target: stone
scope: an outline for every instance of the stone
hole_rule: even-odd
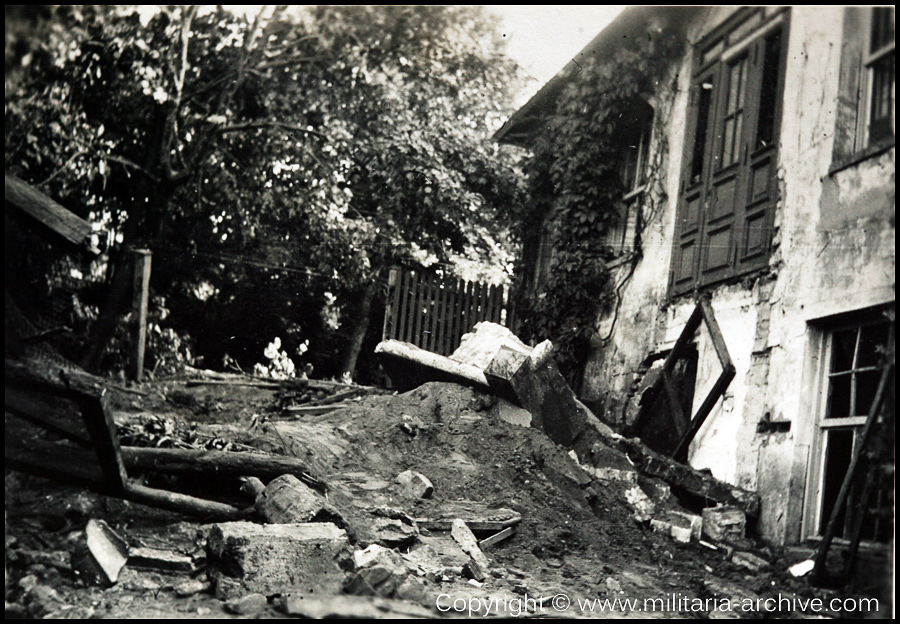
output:
[[[497,404],[497,416],[503,421],[513,425],[527,427],[531,427],[532,418],[532,414],[527,410],[517,406],[501,397]]]
[[[265,610],[268,606],[268,601],[266,597],[259,593],[252,593],[239,598],[232,599],[225,602],[225,609],[231,613],[239,615],[250,615],[257,614]]]
[[[130,548],[128,559],[128,567],[134,567],[157,570],[168,572],[192,573],[196,568],[191,557],[168,550],[139,547]]]
[[[174,593],[179,597],[185,598],[208,590],[211,585],[207,582],[196,579],[190,579],[174,586],[173,589]]]
[[[398,586],[394,592],[394,597],[401,600],[406,600],[412,602],[420,603],[426,599],[426,589],[424,583],[419,579],[409,574],[402,583]]]
[[[221,599],[235,598],[248,593],[259,593],[266,596],[293,590],[334,590],[339,587],[343,575],[335,560],[348,543],[347,533],[331,523],[306,523],[262,525],[241,521],[214,524],[209,535],[207,547],[210,579],[215,583],[217,597]]]
[[[746,519],[745,513],[740,509],[734,506],[718,505],[719,506],[702,509],[703,534],[715,541],[727,541],[733,538],[743,538],[745,533]]]
[[[731,561],[735,564],[755,572],[760,570],[769,566],[769,562],[762,558],[752,553],[741,551],[735,551],[732,556]]]
[[[459,545],[464,552],[483,569],[489,569],[490,565],[486,557],[478,545],[478,541],[474,535],[463,520],[456,519],[452,521],[451,536]]]
[[[627,501],[632,508],[635,519],[641,522],[645,522],[651,519],[656,510],[654,503],[647,496],[640,487],[635,485],[624,493]]]
[[[788,570],[791,575],[795,577],[802,577],[812,571],[815,565],[815,561],[812,559],[808,559],[791,566]]]
[[[394,596],[399,587],[403,585],[410,573],[405,561],[398,553],[378,545],[373,544],[363,550],[354,552],[352,558],[355,570],[344,582],[344,592],[355,595],[375,595],[387,598]]]
[[[418,534],[417,528],[398,519],[376,518],[368,528],[360,533],[360,539],[372,543],[377,543],[390,548],[400,548],[409,546],[416,541]]]
[[[305,523],[310,521],[326,507],[326,500],[317,492],[310,488],[293,475],[287,474],[276,478],[269,483],[263,494],[257,497],[256,505],[259,512],[269,523],[278,524]]]
[[[415,499],[426,498],[430,498],[433,493],[434,488],[431,482],[424,474],[410,470],[400,472],[396,479],[401,486],[403,492],[407,497]]]
[[[669,510],[662,513],[658,516],[650,521],[651,528],[656,531],[660,532],[667,533],[676,541],[680,543],[687,543],[692,540],[699,541],[702,534],[702,519],[698,516],[672,510]]]
[[[462,568],[462,576],[468,579],[473,579],[480,582],[483,582],[487,576],[483,568],[473,560],[469,560]]]
[[[88,582],[110,587],[117,582],[119,574],[127,562],[129,553],[128,546],[124,539],[109,527],[105,521],[91,519],[86,526],[85,533],[76,546],[72,559],[73,567],[80,576]]]

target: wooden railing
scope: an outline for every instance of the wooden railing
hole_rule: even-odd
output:
[[[489,321],[506,325],[509,315],[505,295],[504,287],[482,283],[466,281],[453,277],[395,267],[390,270],[383,334],[383,339],[394,339],[404,341],[441,355],[450,355],[457,347],[463,334],[469,331],[480,321]]]

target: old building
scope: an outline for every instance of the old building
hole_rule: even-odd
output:
[[[893,350],[894,272],[894,9],[849,7],[683,8],[640,7],[626,10],[502,127],[496,138],[527,147],[544,128],[565,83],[580,79],[578,58],[611,56],[622,42],[669,30],[685,38],[684,54],[671,62],[664,79],[633,108],[633,117],[621,132],[621,170],[626,193],[616,205],[597,205],[597,211],[618,211],[619,217],[608,236],[621,257],[612,263],[617,296],[615,309],[598,321],[592,353],[584,368],[581,393],[609,423],[625,428],[633,423],[643,394],[701,298],[708,298],[735,372],[690,444],[687,459],[695,468],[709,468],[717,478],[759,492],[762,503],[758,534],[776,544],[811,541],[822,534],[876,394],[888,347]],[[696,415],[723,369],[710,332],[701,326],[677,375],[686,411]],[[554,210],[548,206],[541,235],[530,242],[528,286],[536,297],[554,258]],[[863,514],[862,540],[884,543],[892,536],[892,515],[860,510],[852,494],[839,537],[848,537],[854,519]],[[893,476],[892,467],[875,488],[867,508],[893,509]],[[890,418],[876,423],[875,437],[893,439],[892,397]],[[891,374],[887,396],[894,397]]]

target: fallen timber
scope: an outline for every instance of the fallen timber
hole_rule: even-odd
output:
[[[256,477],[263,481],[267,481],[285,474],[292,474],[308,486],[321,492],[326,490],[325,483],[308,474],[303,463],[292,457],[259,453],[134,447],[122,446],[121,453],[123,461],[127,469],[150,470],[167,474],[206,474],[224,476]]]

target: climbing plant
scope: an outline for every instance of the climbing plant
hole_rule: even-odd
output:
[[[591,55],[573,70],[557,98],[544,132],[535,137],[531,156],[526,165],[529,183],[530,206],[523,222],[522,238],[535,237],[547,221],[554,223],[553,255],[548,276],[536,296],[524,297],[524,288],[519,288],[518,311],[523,337],[533,340],[552,339],[557,348],[556,360],[571,382],[584,365],[599,318],[615,304],[616,294],[608,264],[613,257],[605,236],[619,215],[615,207],[625,192],[621,176],[622,142],[635,102],[651,97],[670,73],[671,59],[678,59],[684,38],[675,27],[660,25],[648,31],[647,37],[624,42],[612,54]],[[656,141],[656,156],[648,163],[647,188],[658,187],[665,147]],[[664,127],[669,112],[657,110],[656,127]],[[659,194],[647,193],[650,212]],[[635,263],[640,256],[639,236],[632,259]],[[521,266],[535,259],[522,258]]]

